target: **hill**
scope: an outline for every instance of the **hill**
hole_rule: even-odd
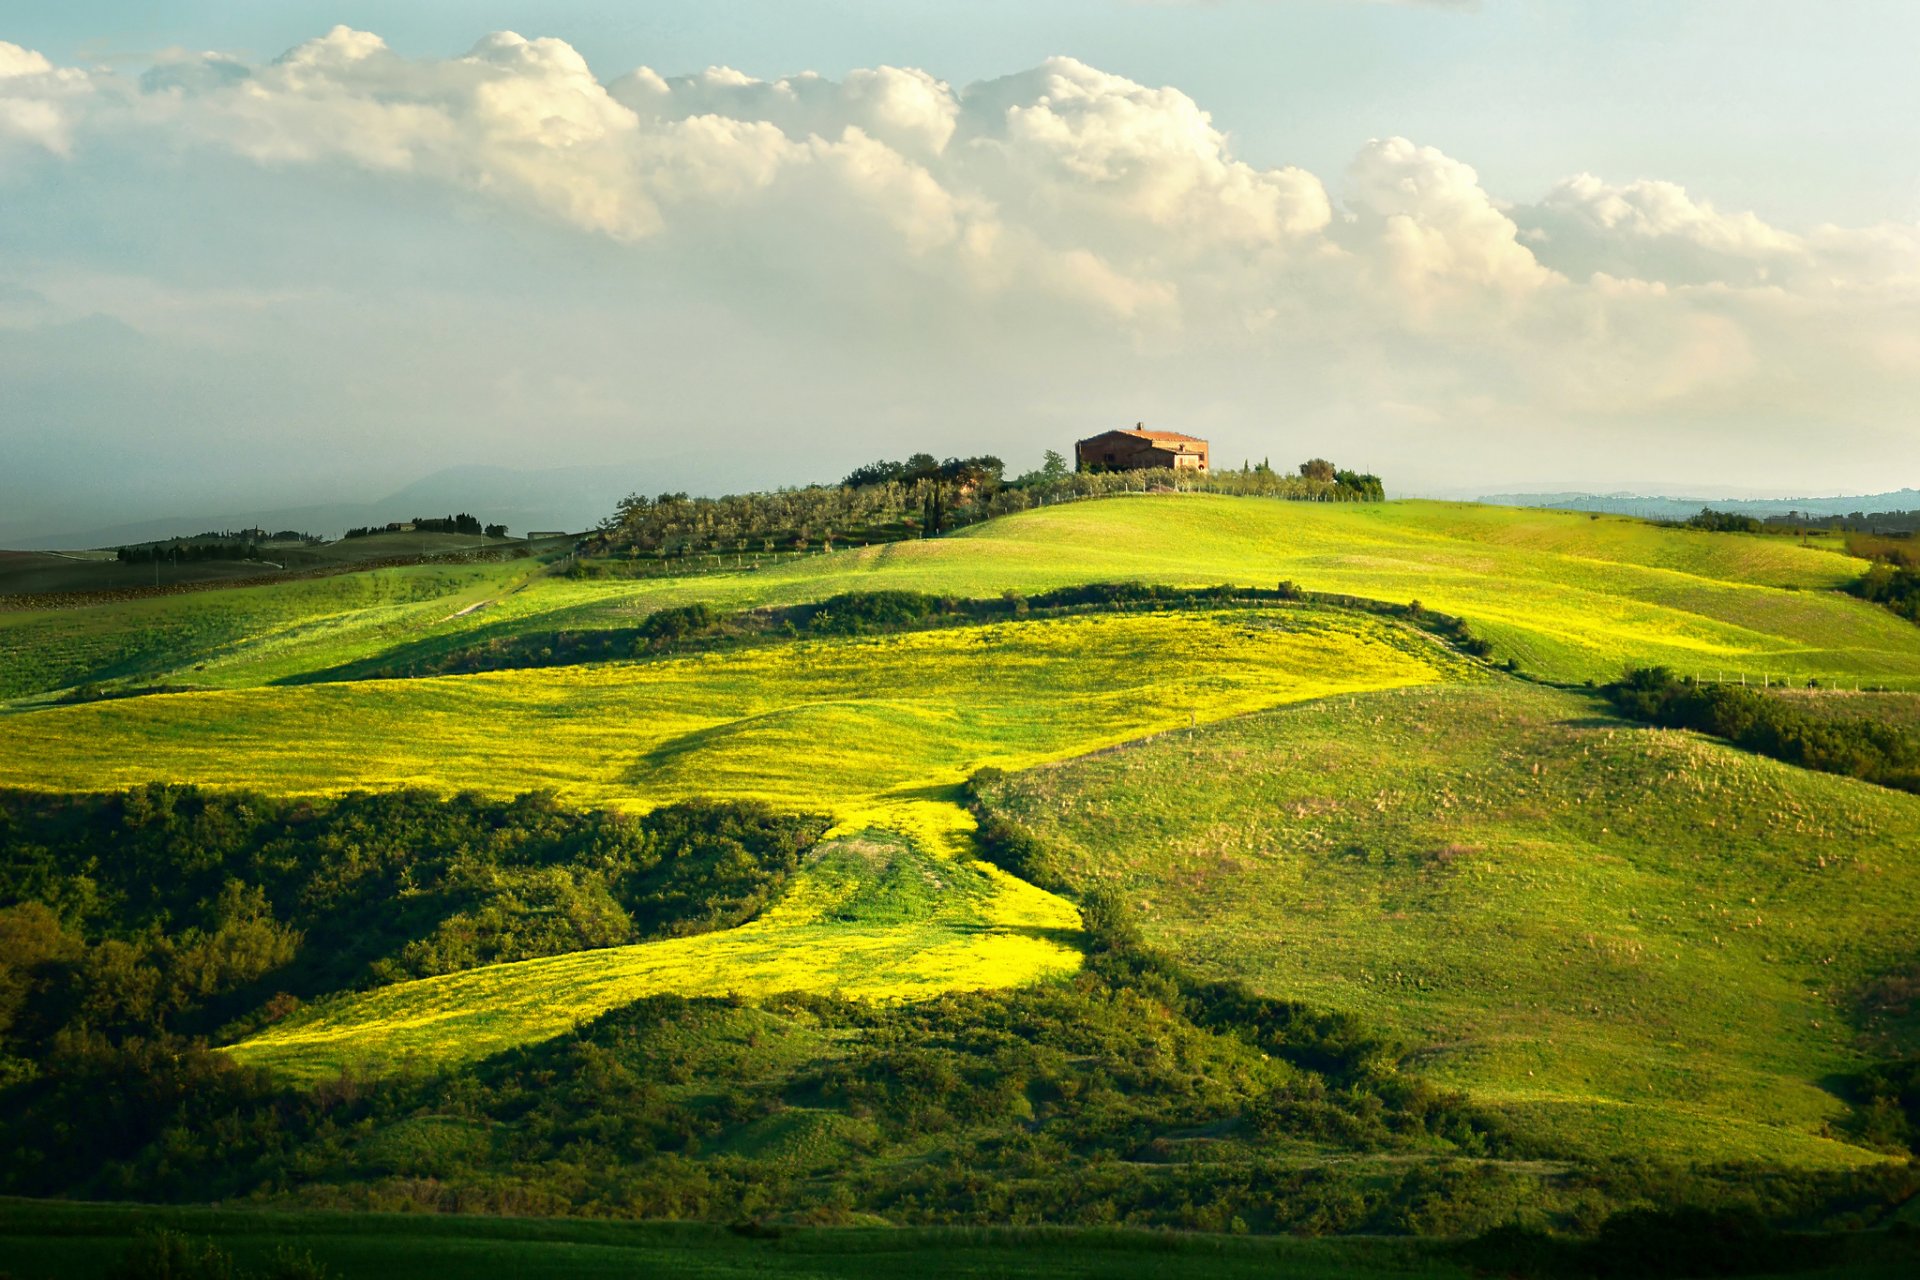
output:
[[[1705,508],[1763,518],[1793,514],[1803,516],[1844,516],[1856,513],[1890,512],[1920,509],[1920,491],[1910,487],[1878,494],[1819,497],[1767,498],[1733,495],[1695,497],[1619,492],[1601,494],[1588,492],[1506,493],[1483,496],[1480,501],[1488,504],[1604,513],[1662,520],[1684,520]]]
[[[1683,1205],[1809,1227],[1883,1222],[1913,1192],[1915,1121],[1902,1064],[1920,1049],[1911,996],[1920,887],[1920,798],[1620,721],[1587,685],[1644,665],[1920,690],[1920,629],[1841,590],[1865,569],[1837,540],[1708,533],[1584,515],[1435,503],[1313,504],[1195,495],[1146,495],[1043,507],[934,539],[773,560],[650,565],[622,557],[404,566],[221,590],[0,612],[0,787],[12,788],[0,867],[20,901],[0,910],[0,933],[25,960],[0,969],[0,1137],[34,1156],[0,1176],[0,1188],[43,1194],[822,1221],[1132,1223],[1221,1231],[1467,1234],[1513,1223],[1590,1233],[1611,1215]],[[823,836],[778,856],[748,840],[699,854],[753,893],[675,888],[683,928],[640,929],[628,819],[679,803],[745,802]],[[1911,694],[1795,691],[1782,693],[1823,723],[1912,725]],[[190,895],[150,902],[142,886],[180,882]]]
[[[1659,528],[1624,519],[1437,503],[1311,504],[1185,495],[1110,499],[1042,508],[984,524],[950,537],[808,556],[755,569],[627,579],[620,560],[575,566],[572,576],[482,568],[408,572],[403,590],[412,607],[380,611],[356,607],[349,588],[264,588],[45,611],[0,611],[0,697],[17,697],[106,680],[226,687],[388,668],[509,637],[632,626],[653,609],[700,601],[728,610],[820,600],[843,591],[895,589],[984,597],[1126,579],[1187,585],[1227,582],[1267,587],[1284,578],[1312,590],[1426,605],[1459,616],[1526,672],[1557,680],[1611,680],[1629,663],[1662,663],[1684,672],[1920,689],[1920,654],[1911,625],[1839,590],[1866,570],[1838,538],[1782,539]]]
[[[77,518],[24,520],[0,512],[0,545],[35,551],[67,551],[142,543],[207,529],[305,529],[330,538],[355,526],[382,525],[421,512],[475,510],[519,533],[532,529],[589,529],[631,488],[618,469],[602,465],[541,469],[462,465],[442,469],[367,501],[265,507],[222,504],[133,518],[114,511],[95,511]],[[707,465],[695,458],[680,458],[650,469],[649,482],[658,487],[684,487],[708,482]]]
[[[1015,777],[987,792],[991,804],[1030,828],[1056,859],[1054,886],[1079,895],[1110,887],[1136,906],[1145,935],[1204,971],[1362,1016],[1405,1037],[1421,1069],[1493,1103],[1561,1151],[1823,1163],[1874,1158],[1841,1142],[1850,1121],[1830,1084],[1881,1055],[1920,1049],[1920,1022],[1881,1019],[1866,994],[1912,971],[1909,923],[1920,911],[1920,798],[1757,759],[1690,735],[1619,723],[1588,697],[1506,684],[1330,698]]]
[[[247,543],[236,540],[186,538],[160,543],[155,558],[124,561],[107,552],[0,552],[0,597],[68,597],[39,601],[29,599],[16,602],[16,607],[85,605],[115,598],[128,599],[220,585],[241,585],[318,573],[445,560],[466,561],[519,557],[533,550],[523,541],[439,532],[393,532],[323,543],[294,540]],[[234,558],[194,556],[190,548],[224,543],[235,546]],[[166,556],[167,547],[178,544],[190,549],[177,559]],[[135,548],[144,555],[153,555],[153,547]]]

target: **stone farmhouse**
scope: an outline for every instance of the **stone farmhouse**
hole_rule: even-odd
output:
[[[1209,470],[1209,449],[1207,440],[1176,432],[1146,430],[1143,423],[1133,429],[1111,430],[1076,442],[1076,460],[1079,470],[1088,472],[1151,469],[1193,470],[1203,472]]]

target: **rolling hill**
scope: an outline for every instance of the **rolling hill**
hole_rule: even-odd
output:
[[[1556,680],[1612,680],[1628,662],[1659,662],[1708,674],[1920,689],[1920,660],[1909,625],[1838,590],[1864,571],[1837,540],[1709,534],[1576,514],[1437,503],[1315,504],[1184,495],[1103,500],[1037,509],[933,540],[835,552],[751,570],[672,578],[578,578],[508,566],[421,567],[336,585],[330,580],[53,610],[0,612],[0,696],[20,698],[92,681],[131,680],[232,688],[304,677],[354,663],[374,665],[532,632],[629,626],[654,609],[698,600],[729,610],[823,599],[841,591],[899,589],[977,597],[1127,579],[1183,585],[1296,583],[1307,589],[1427,606],[1462,616],[1528,673]]]
[[[1202,970],[1365,1016],[1405,1037],[1423,1071],[1493,1102],[1562,1151],[1820,1163],[1878,1158],[1835,1139],[1846,1110],[1827,1085],[1882,1053],[1920,1048],[1920,1021],[1875,1024],[1876,1044],[1862,1043],[1870,991],[1913,966],[1911,923],[1920,912],[1920,798],[1796,769],[1684,734],[1616,722],[1589,697],[1506,683],[1329,698],[1010,778],[992,797],[1058,854],[1061,885],[1081,894],[1109,886],[1135,904],[1148,936]]]
[[[1812,720],[1913,726],[1920,629],[1843,592],[1865,567],[1834,540],[1711,534],[1580,514],[1435,503],[1325,504],[1167,494],[1048,506],[934,539],[673,575],[624,561],[416,565],[248,587],[0,612],[0,787],[57,806],[63,794],[133,788],[127,810],[181,823],[173,854],[206,882],[205,915],[133,917],[80,866],[41,886],[48,911],[120,933],[36,944],[101,965],[152,962],[215,1052],[188,1062],[237,1096],[220,1123],[272,1132],[224,1194],[268,1194],[300,1168],[337,1193],[391,1206],[428,1176],[491,1204],[680,1206],[696,1217],[733,1197],[905,1223],[1008,1221],[1005,1194],[1053,1199],[1060,1220],[1267,1230],[1471,1231],[1505,1222],[1572,1224],[1675,1195],[1754,1197],[1761,1178],[1818,1224],[1855,1202],[1888,1213],[1909,1175],[1896,1117],[1861,1100],[1867,1074],[1920,1049],[1911,992],[1920,901],[1920,798],[1622,721],[1588,688],[1643,664],[1789,684]],[[268,901],[267,862],[197,866],[186,785],[248,801],[410,789],[635,812],[693,798],[753,801],[834,821],[768,907],[738,927],[361,978],[305,1002],[269,999],[297,900]],[[1006,612],[859,635],[785,624],[660,647],[632,639],[656,611],[699,603],[716,616],[883,590],[1004,603]],[[453,860],[485,928],[564,910],[522,888],[553,869],[504,871],[464,848]],[[1247,593],[1027,608],[1040,591],[1114,581],[1263,589]],[[146,1146],[121,1167],[134,1195],[201,1166]],[[219,938],[246,938],[232,978],[188,960]],[[565,642],[587,634],[619,639],[576,662]],[[358,865],[350,838],[328,837],[344,878]],[[584,848],[569,875],[616,876]],[[523,654],[461,675],[451,658]],[[605,1133],[572,1130],[602,1097]],[[1032,844],[1024,862],[1002,847],[1010,829]],[[556,1089],[574,1110],[534,1120]],[[701,1135],[668,1158],[663,1132]],[[118,857],[106,826],[91,857]]]

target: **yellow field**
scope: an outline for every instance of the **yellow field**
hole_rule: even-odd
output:
[[[984,765],[1014,769],[1322,695],[1472,679],[1472,669],[1425,635],[1366,616],[1295,607],[1191,613],[1093,615],[857,639],[812,641],[671,659],[440,678],[177,694],[36,710],[8,718],[0,785],[84,789],[162,780],[298,794],[414,785],[504,795],[545,787],[576,803],[638,808],[691,796],[754,798],[836,814],[841,842],[865,832],[904,843],[937,893],[855,910],[845,904],[870,877],[837,863],[804,868],[781,905],[738,931],[489,967],[348,998],[238,1047],[240,1056],[313,1078],[359,1061],[458,1061],[544,1037],[646,993],[757,994],[799,988],[893,999],[1019,983],[1076,966],[1079,954],[1061,939],[1079,928],[1072,905],[972,860],[971,820],[956,803],[958,783]]]
[[[657,994],[762,996],[797,990],[874,999],[914,999],[955,991],[1010,987],[1078,968],[1081,953],[1069,943],[1081,924],[1072,904],[965,856],[952,842],[972,824],[955,806],[921,802],[872,815],[894,830],[873,833],[845,831],[826,842],[780,902],[753,922],[729,931],[497,965],[405,983],[338,1000],[233,1047],[235,1058],[301,1079],[316,1080],[348,1070],[379,1070],[412,1064],[434,1066],[473,1059],[564,1033],[575,1025],[644,996]],[[885,920],[868,921],[858,901],[902,843],[893,837],[900,828],[925,835],[931,828],[948,837],[948,848],[931,857],[917,842],[905,848],[924,885],[924,898],[877,903]]]
[[[816,600],[852,590],[903,589],[978,597],[1106,580],[1269,586],[1284,577],[1310,589],[1427,605],[1465,618],[1530,673],[1559,680],[1612,679],[1628,664],[1662,663],[1684,670],[1920,688],[1920,629],[1840,591],[1866,568],[1835,539],[1712,534],[1571,513],[1438,503],[1320,504],[1182,494],[1093,501],[1028,511],[944,538],[819,555],[753,571],[668,579],[578,580],[548,575],[532,562],[404,570],[64,610],[0,613],[0,697],[25,696],[93,679],[161,680],[198,686],[246,687],[391,655],[445,649],[538,630],[632,626],[654,608],[700,600],[725,609]]]
[[[412,786],[503,795],[548,788],[572,803],[634,806],[693,796],[749,797],[846,814],[884,796],[913,798],[929,787],[950,787],[984,765],[1019,768],[1175,728],[1331,693],[1437,682],[1464,665],[1426,637],[1377,621],[1306,608],[1151,616],[1086,616],[848,640],[814,641],[679,658],[405,681],[378,681],[166,695],[34,710],[7,717],[0,785],[61,790],[113,789],[156,780],[299,794]]]

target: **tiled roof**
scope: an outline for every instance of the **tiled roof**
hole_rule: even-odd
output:
[[[1124,434],[1155,440],[1179,441],[1203,444],[1207,442],[1202,438],[1176,432],[1158,431],[1140,429],[1126,430]]]

